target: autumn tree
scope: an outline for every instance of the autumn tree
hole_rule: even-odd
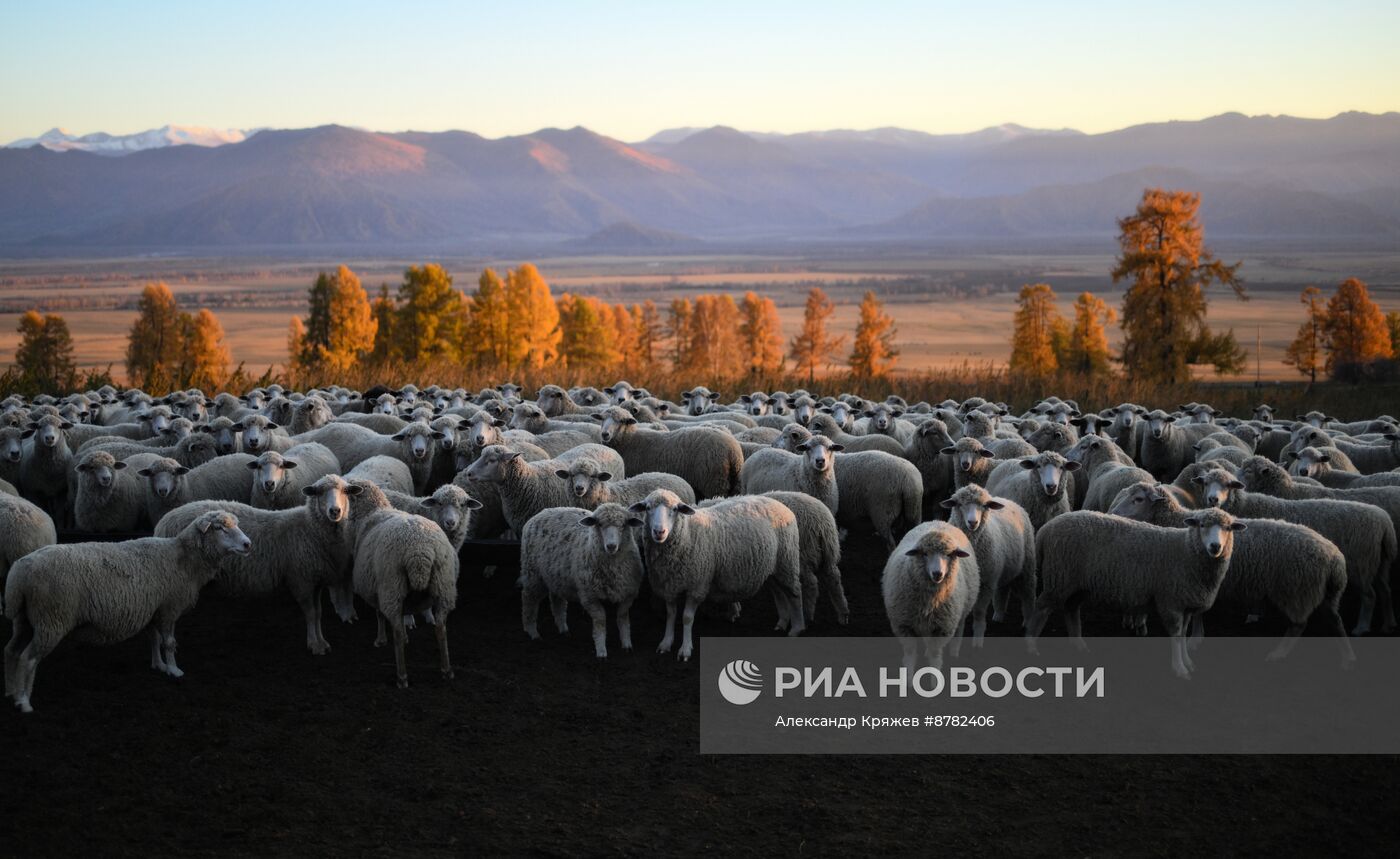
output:
[[[67,324],[63,317],[55,314],[42,315],[31,309],[21,316],[17,329],[21,336],[15,356],[15,367],[19,374],[37,385],[40,390],[55,392],[73,387],[76,375],[73,340]]]
[[[357,276],[347,266],[340,266],[334,274],[320,272],[309,293],[309,313],[304,325],[305,331],[299,360],[301,364],[320,366],[336,371],[345,371],[375,350],[378,322],[368,295]]]
[[[548,285],[535,266],[527,263],[509,272],[505,284],[506,305],[508,309],[507,324],[507,366],[513,369],[521,367],[537,369],[551,363],[557,358],[561,336],[559,314]]]
[[[306,329],[305,324],[299,316],[292,316],[289,322],[287,331],[286,344],[288,356],[288,366],[295,369],[301,369],[301,356],[304,352],[304,347],[306,336]]]
[[[381,283],[378,294],[370,305],[375,327],[374,347],[369,357],[371,361],[382,364],[397,355],[397,308],[387,283]]]
[[[184,358],[181,384],[196,387],[208,391],[216,390],[228,379],[231,360],[230,353],[224,341],[225,333],[215,314],[205,307],[197,312],[187,323],[186,342],[183,352]]]
[[[817,366],[832,363],[832,357],[844,344],[844,337],[832,337],[828,331],[828,324],[835,311],[835,306],[820,287],[813,287],[809,292],[805,303],[803,322],[799,331],[789,343],[789,355],[793,359],[796,372],[807,374],[809,384],[814,384]]]
[[[671,359],[673,371],[679,374],[688,374],[694,371],[694,353],[692,346],[694,339],[692,325],[694,314],[694,306],[689,299],[677,298],[672,300],[668,310],[666,329],[667,336],[671,341]]]
[[[615,363],[617,354],[614,348],[615,337],[610,310],[595,298],[571,295],[566,293],[559,298],[560,357],[570,368],[603,369]]]
[[[126,367],[128,379],[133,386],[161,389],[168,389],[180,383],[178,377],[182,361],[182,349],[184,344],[186,323],[168,286],[162,282],[145,284],[138,305],[138,315],[129,332],[126,356]]]
[[[1302,291],[1300,302],[1306,307],[1306,315],[1293,340],[1286,349],[1283,363],[1295,367],[1301,374],[1309,377],[1310,383],[1315,383],[1318,371],[1323,368],[1323,356],[1326,325],[1326,311],[1321,291],[1315,286],[1309,285]]]
[[[464,338],[462,328],[465,318],[465,302],[463,294],[453,287],[452,278],[440,265],[430,264],[409,267],[399,288],[399,303],[395,327],[399,349],[404,359],[411,362],[436,358],[454,358],[458,356]]]
[[[1079,295],[1073,306],[1074,313],[1072,324],[1068,323],[1067,343],[1057,357],[1061,368],[1075,373],[1092,376],[1107,374],[1110,370],[1111,356],[1106,327],[1116,319],[1116,313],[1102,300],[1087,291]]]
[[[1353,378],[1367,365],[1377,360],[1388,358],[1393,354],[1389,331],[1384,314],[1371,298],[1366,285],[1356,278],[1349,278],[1338,286],[1337,291],[1328,302],[1324,322],[1327,373],[1335,377]]]
[[[623,304],[604,305],[610,315],[612,334],[612,365],[635,366],[635,355],[639,341],[639,335],[637,322],[631,311]]]
[[[739,338],[748,374],[754,377],[780,373],[784,360],[784,345],[776,303],[770,298],[758,296],[750,290],[744,296],[740,305],[742,319],[739,330]]]
[[[637,331],[637,341],[636,364],[641,369],[649,369],[655,367],[660,351],[660,344],[665,335],[660,310],[653,300],[648,300],[639,305],[633,305],[632,311]]]
[[[1389,334],[1392,350],[1392,357],[1400,361],[1400,311],[1390,311],[1386,313],[1385,318]]]
[[[1014,316],[1010,368],[1013,373],[1035,376],[1043,376],[1054,372],[1060,367],[1055,348],[1058,329],[1064,330],[1064,322],[1055,305],[1055,293],[1047,283],[1024,285],[1018,294],[1019,307]]]
[[[865,378],[876,378],[886,376],[896,362],[899,351],[893,343],[897,332],[893,317],[883,311],[883,305],[873,291],[866,291],[860,305],[852,352],[849,358],[849,364],[854,375]]]
[[[1124,343],[1122,360],[1129,374],[1138,379],[1165,382],[1189,381],[1191,363],[1212,363],[1220,373],[1233,369],[1243,356],[1232,334],[1212,334],[1206,324],[1206,288],[1214,282],[1230,287],[1241,300],[1247,297],[1237,273],[1239,264],[1228,265],[1219,261],[1204,247],[1202,225],[1198,219],[1199,195],[1189,192],[1146,189],[1135,213],[1118,221],[1120,254],[1112,274],[1114,282],[1128,281],[1122,312]]]
[[[480,364],[491,367],[505,367],[510,360],[509,331],[509,311],[507,307],[504,283],[495,270],[486,267],[479,277],[477,287],[471,298],[471,333],[469,344],[471,356]]]
[[[692,350],[692,361],[696,372],[704,373],[709,380],[723,379],[743,373],[745,366],[745,356],[740,354],[738,329],[740,324],[740,311],[732,296],[725,294],[698,295],[694,305]]]

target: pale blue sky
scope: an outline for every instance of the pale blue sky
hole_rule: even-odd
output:
[[[1144,121],[1198,118],[1230,110],[1320,117],[1346,110],[1400,110],[1400,2],[1082,2],[760,2],[501,2],[261,2],[81,2],[0,0],[0,143],[58,126],[77,132],[132,132],[169,123],[223,127],[301,127],[333,122],[382,130],[463,128],[494,136],[579,124],[630,141],[669,126],[725,124],[752,130],[792,131],[893,125],[935,132],[967,131],[1005,122],[1100,131]]]

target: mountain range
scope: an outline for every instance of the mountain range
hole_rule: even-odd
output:
[[[1148,185],[1199,190],[1208,235],[1292,246],[1309,241],[1394,248],[1400,239],[1400,113],[1346,113],[1327,119],[1226,114],[1203,120],[1144,124],[1098,135],[1006,125],[968,134],[935,135],[895,128],[779,134],[743,132],[727,127],[672,129],[631,144],[576,127],[494,139],[463,131],[380,133],[337,126],[242,133],[168,127],[128,138],[47,134],[0,150],[0,249],[11,255],[67,249],[122,253],[349,247],[386,253],[399,249],[483,250],[526,245],[572,252],[662,252],[706,245],[817,242],[1106,239]]]

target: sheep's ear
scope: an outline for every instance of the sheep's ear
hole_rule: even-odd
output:
[[[283,460],[282,467],[286,469],[294,469],[298,467],[297,462],[290,460]]]
[[[439,502],[433,497],[430,496],[425,498],[420,502],[423,507],[435,507],[439,506]]]
[[[256,460],[246,463],[246,467],[250,470],[257,470],[261,464]]]
[[[1325,462],[1330,462],[1332,458],[1330,454],[1326,453],[1322,453],[1319,458],[1320,461]]]
[[[1146,408],[1138,406],[1134,406],[1132,410],[1136,415],[1144,416],[1148,413]]]
[[[1070,420],[1070,424],[1077,427],[1082,428],[1086,425],[1086,421],[1083,417],[1077,417]]]
[[[1244,489],[1245,485],[1237,479],[1233,479],[1226,485],[1231,489]]]
[[[625,524],[631,527],[639,527],[645,524],[643,519],[633,517],[629,517],[625,522]]]
[[[604,471],[597,474],[596,476],[599,481],[603,482],[607,482],[613,479],[613,475],[609,472]]]
[[[810,449],[812,442],[810,439],[795,446],[797,451],[806,451]]]
[[[568,479],[570,476],[570,472],[566,469],[558,469],[554,472],[557,477],[563,479]]]
[[[983,449],[978,452],[981,457],[986,458],[994,458],[996,454],[992,451],[987,449]]]
[[[431,437],[436,440],[440,440],[446,438],[446,434],[444,432],[435,430],[431,433]]]
[[[21,434],[21,438],[25,439],[29,438],[34,435],[36,431],[33,428],[24,430]]]
[[[911,549],[905,552],[905,555],[909,557],[920,557],[922,553],[918,548],[914,549]]]
[[[628,507],[629,512],[638,513],[642,513],[646,512],[648,508],[646,503],[643,500],[638,502],[634,503]]]
[[[124,461],[119,460],[114,462],[112,466],[114,470],[122,470],[128,467],[128,463]]]
[[[1199,452],[1201,448],[1199,442],[1192,444],[1192,449]]]
[[[1247,526],[1245,522],[1236,520],[1230,524],[1230,530],[1235,532],[1247,530]]]
[[[875,411],[872,409],[866,409],[861,412],[862,416],[868,418],[873,418],[875,415]],[[828,411],[830,410],[824,409],[822,411]]]
[[[624,425],[636,425],[638,422],[635,417],[630,417],[623,421]]]
[[[958,502],[951,499],[946,499],[940,502],[940,506],[945,509],[952,509],[958,506]]]
[[[240,421],[241,422],[234,423],[231,428],[236,431],[240,431],[240,432],[244,430],[244,424]]]
[[[1302,414],[1297,414],[1296,416],[1295,414],[1295,419],[1300,421],[1305,420],[1307,416]]]
[[[1199,519],[1193,516],[1189,516],[1183,519],[1183,524],[1189,527],[1196,527],[1201,524]]]
[[[962,559],[970,557],[971,553],[964,549],[958,548],[953,550],[950,554],[951,557]]]
[[[845,445],[833,443],[834,444],[829,445],[829,449],[836,452],[845,451]]]
[[[892,416],[896,417],[900,417],[905,413],[903,409],[897,407],[891,410]]]
[[[1293,460],[1297,459],[1297,452],[1290,450],[1285,453],[1286,458],[1289,460]]]
[[[599,413],[593,413],[591,417],[595,420],[600,421],[604,421],[608,418],[605,414]]]
[[[818,412],[826,414],[831,414],[833,410],[829,407],[825,406],[821,406],[817,408]]]
[[[986,502],[985,507],[990,510],[999,510],[1004,509],[1005,505],[1001,502],[993,499]]]
[[[465,508],[474,510],[482,508],[482,502],[472,497],[468,496],[464,504]]]
[[[751,395],[744,394],[746,395],[740,395],[739,400],[747,404],[752,402],[752,398]]]
[[[709,399],[712,401],[716,401],[720,399],[721,395],[720,392],[711,392],[709,395]]]
[[[27,427],[31,430],[36,430],[39,428],[40,424],[36,421],[31,420],[27,423]]]
[[[174,473],[178,476],[182,476],[188,473],[191,469],[184,466],[180,466],[175,469]]]
[[[269,421],[266,428],[269,430],[276,430],[281,428],[279,424]]]
[[[407,437],[405,431],[398,431],[400,432],[393,434],[395,435],[390,436],[391,440],[398,441],[403,441]]]
[[[150,468],[141,468],[137,473],[141,476],[146,477],[150,477],[153,472]]]
[[[1191,478],[1190,482],[1200,485],[1204,486],[1206,483],[1205,477],[1197,475]]]
[[[1019,461],[1021,467],[1028,470],[1036,468],[1037,464],[1034,459],[1023,459]]]
[[[593,527],[598,524],[598,520],[593,515],[587,515],[579,520],[579,524],[584,527]]]
[[[683,392],[681,395],[681,399],[688,402],[694,395],[690,392]]]
[[[85,472],[91,470],[92,466],[87,463],[83,463],[76,466],[76,470],[81,472]]]
[[[73,428],[74,424],[67,421],[62,421],[59,425],[62,430],[68,430]]]
[[[307,486],[302,489],[303,494],[309,497],[320,495],[322,491],[320,487],[314,485],[312,486]]]
[[[1392,441],[1396,440],[1400,440],[1400,433],[1392,432],[1388,432],[1384,434],[1385,438]]]
[[[510,456],[505,461],[510,461],[519,460],[522,456],[521,452],[515,451],[516,452],[511,452]]]
[[[940,450],[940,454],[947,455],[955,455],[957,452],[957,448],[953,446],[948,446],[950,447],[945,447]]]
[[[690,505],[685,503],[677,504],[676,511],[685,515],[692,515],[696,513],[696,509]]]
[[[1065,462],[1063,469],[1068,472],[1073,472],[1082,468],[1082,463],[1073,460]]]
[[[507,422],[499,418],[493,418],[491,421],[491,425],[498,428],[507,426]]]

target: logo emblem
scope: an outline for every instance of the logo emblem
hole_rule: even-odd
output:
[[[746,660],[734,660],[723,668],[718,678],[718,688],[725,700],[734,705],[746,705],[756,700],[762,690],[762,675],[760,669],[753,663]]]

